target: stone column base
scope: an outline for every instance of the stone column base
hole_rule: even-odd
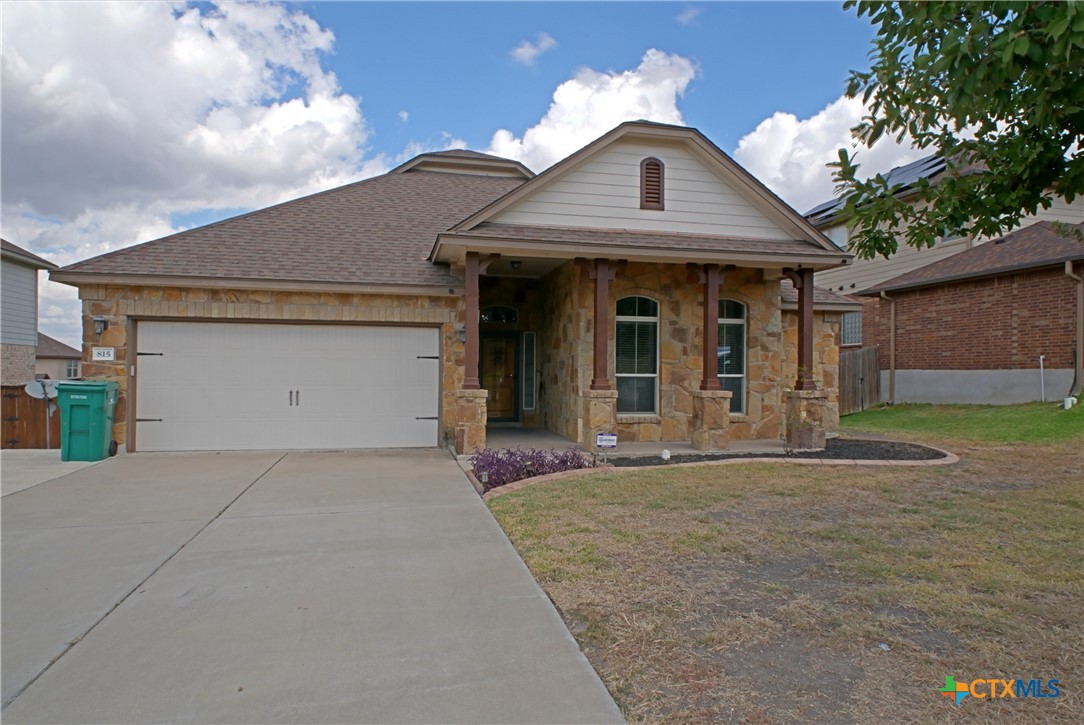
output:
[[[455,444],[457,454],[461,455],[473,453],[486,448],[487,400],[489,391],[481,389],[458,390],[456,396],[457,402],[455,428]]]
[[[785,447],[791,450],[822,450],[826,447],[825,411],[827,400],[827,392],[820,390],[794,390],[784,392],[786,414],[785,421]]]
[[[584,439],[583,444],[584,450],[591,452],[597,452],[597,433],[616,433],[616,406],[618,395],[617,390],[595,390],[589,389],[583,392],[584,408]]]
[[[732,391],[716,390],[693,390],[692,395],[694,405],[691,442],[694,449],[704,451],[723,450],[729,448],[729,415],[732,395]]]

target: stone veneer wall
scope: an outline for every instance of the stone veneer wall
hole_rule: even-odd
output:
[[[567,262],[543,279],[545,314],[543,314],[539,366],[542,375],[540,385],[541,425],[547,429],[573,441],[582,442],[584,426],[583,416],[584,406],[582,392],[590,385],[593,350],[592,324],[594,283],[583,269],[573,262]]]
[[[703,288],[695,271],[681,265],[628,264],[610,285],[610,350],[614,347],[615,326],[612,314],[618,298],[638,294],[657,300],[660,306],[659,335],[659,416],[619,416],[617,427],[618,439],[627,442],[666,440],[689,441],[692,433],[693,391],[699,389],[703,366],[702,315]],[[593,282],[579,266],[569,262],[545,278],[543,344],[540,366],[543,375],[542,426],[567,438],[583,442],[583,391],[591,384],[593,354]],[[765,278],[759,269],[740,269],[728,273],[719,297],[738,300],[747,306],[748,351],[747,356],[748,387],[745,414],[730,416],[731,440],[764,438],[779,439],[782,434],[783,342],[778,280]],[[612,354],[607,368],[613,380],[614,366]]]
[[[0,379],[3,385],[15,385],[28,383],[35,379],[35,365],[36,347],[31,345],[6,344],[0,345],[0,357],[2,361],[0,372]]]
[[[441,423],[443,439],[453,440],[455,432],[456,394],[463,382],[464,350],[456,327],[463,324],[465,314],[463,297],[411,295],[390,295],[126,286],[85,285],[79,289],[83,307],[83,374],[85,378],[115,380],[120,387],[114,426],[114,439],[122,443],[127,440],[128,365],[135,357],[128,344],[132,318],[140,319],[341,324],[396,324],[440,327],[442,340]],[[112,363],[93,363],[89,358],[91,346],[116,347],[116,361]],[[106,316],[110,326],[100,337],[94,334],[93,316]]]
[[[816,311],[814,315],[814,378],[819,389],[827,393],[824,413],[822,419],[825,430],[829,433],[836,433],[839,429],[839,408],[838,385],[840,351],[839,344],[842,312]],[[798,316],[796,311],[783,311],[784,340],[783,387],[792,388],[797,378],[797,350]]]

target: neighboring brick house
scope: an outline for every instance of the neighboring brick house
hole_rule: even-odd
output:
[[[879,256],[872,259],[855,259],[852,265],[818,272],[815,277],[817,285],[845,295],[860,295],[870,290],[877,289],[890,280],[937,263],[990,242],[990,238],[962,236],[948,231],[945,236],[936,240],[932,247],[919,250],[901,243],[898,250],[887,258]],[[1009,402],[1021,398],[1020,389],[1010,393],[1002,390],[1000,383],[979,384],[979,376],[970,376],[975,387],[946,387],[936,396],[910,393],[907,385],[895,387],[896,398],[892,398],[893,387],[889,384],[888,351],[882,348],[879,352],[882,367],[880,388],[883,401],[910,402],[935,398],[940,402]],[[847,312],[841,318],[841,346],[855,348],[883,344],[888,338],[879,328],[878,303],[871,299],[863,303],[864,312]],[[935,185],[946,170],[945,160],[938,156],[930,156],[892,170],[885,175],[889,185],[900,185],[899,197],[905,198],[916,193],[919,183],[924,180]],[[806,218],[842,249],[848,249],[849,231],[840,219],[844,199],[836,197],[815,207],[805,214]],[[1061,198],[1055,198],[1051,206],[1021,220],[1018,230],[1043,222],[1060,222],[1072,225],[1084,222],[1084,197],[1079,197],[1070,203]],[[973,317],[987,314],[979,298],[958,300],[962,306],[940,310],[948,318],[960,315]],[[897,346],[911,345],[921,349],[928,338],[906,339],[906,331],[900,327]],[[1035,381],[1039,379],[1038,357],[1030,362]],[[1069,362],[1054,376],[1063,375],[1073,366]],[[1022,351],[1016,358],[1025,359]],[[1040,395],[1036,387],[1035,400]]]
[[[0,287],[2,298],[0,302],[0,354],[2,358],[2,384],[7,385],[21,384],[35,380],[35,354],[37,343],[38,271],[56,269],[55,265],[29,252],[6,240],[0,239]]]
[[[78,379],[81,375],[81,351],[39,332],[38,336],[34,372],[36,378],[46,378],[56,380]]]
[[[888,396],[898,402],[1010,403],[1062,398],[1080,390],[1084,305],[1084,243],[1068,229],[1084,236],[1084,224],[1058,226],[1050,222],[1040,222],[886,281],[864,292],[864,344],[878,346],[881,368],[888,377]]]
[[[56,271],[52,278],[78,287],[84,313],[84,377],[116,379],[122,387],[114,435],[132,451],[267,448],[405,447],[453,443],[461,453],[485,446],[487,424],[546,428],[591,449],[599,432],[617,432],[620,441],[686,441],[701,449],[725,448],[731,439],[769,439],[816,447],[837,425],[836,389],[839,316],[859,306],[813,285],[813,272],[851,262],[832,243],[695,129],[644,122],[625,123],[538,176],[517,162],[465,150],[423,154],[387,174],[87,260]]]

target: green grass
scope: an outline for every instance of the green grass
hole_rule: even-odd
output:
[[[1049,443],[1066,441],[1084,434],[1084,405],[1077,405],[1067,412],[1056,403],[1032,403],[1010,406],[970,405],[931,405],[907,404],[870,410],[844,417],[840,422],[842,431],[867,430],[889,433],[903,433],[924,434],[990,443]]]
[[[946,672],[977,678],[989,672],[1084,672],[1084,653],[1077,633],[1084,630],[1084,493],[1081,488],[1084,408],[1068,414],[1049,405],[998,407],[904,406],[854,417],[881,420],[885,431],[929,433],[926,443],[966,453],[961,463],[942,467],[793,466],[775,463],[606,472],[525,488],[488,501],[490,509],[562,615],[631,723],[900,721],[1067,722],[1082,706],[1079,690],[1064,690],[1060,699],[1040,704],[971,701],[957,709],[935,693]],[[864,684],[861,693],[832,673],[840,666]],[[993,442],[964,442],[963,436],[994,436]]]

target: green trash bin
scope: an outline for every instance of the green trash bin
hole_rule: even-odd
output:
[[[116,454],[117,445],[112,438],[114,414],[118,393],[118,383],[110,381],[70,381],[56,384],[61,415],[61,461],[99,461]]]

